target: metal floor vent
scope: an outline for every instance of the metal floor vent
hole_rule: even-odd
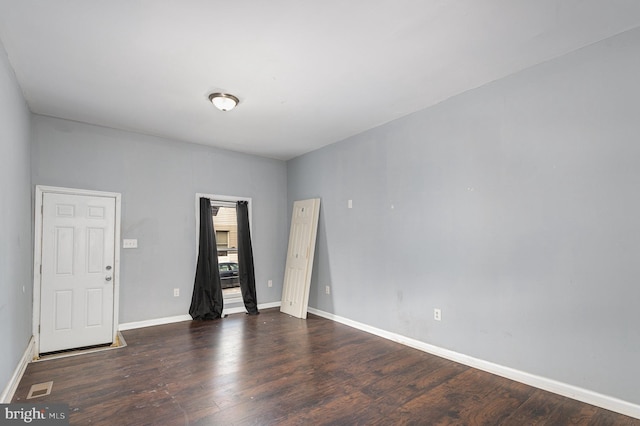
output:
[[[28,395],[26,399],[30,399],[48,395],[50,394],[53,386],[53,381],[37,384],[32,385],[29,391]]]

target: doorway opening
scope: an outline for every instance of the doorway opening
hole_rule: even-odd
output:
[[[239,278],[238,251],[238,243],[236,207],[235,203],[223,202],[212,199],[212,219],[214,225],[217,249],[218,263],[221,285],[224,299],[237,298],[242,298],[241,294]]]
[[[252,228],[252,207],[251,198],[210,194],[196,193],[195,201],[196,223],[196,250],[198,250],[199,232],[199,198],[210,198],[212,208],[212,219],[215,232],[220,277],[225,307],[243,303],[239,280],[237,217],[236,206],[238,201],[247,201],[250,228]]]

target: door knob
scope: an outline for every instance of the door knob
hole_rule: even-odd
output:
[[[112,277],[110,276],[106,276],[108,277],[105,277],[106,282],[107,281],[111,281]]]

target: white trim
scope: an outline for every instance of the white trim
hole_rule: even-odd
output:
[[[192,320],[189,314],[176,316],[160,318],[119,324],[119,330],[122,331],[160,325]]]
[[[258,306],[259,309],[266,309],[280,307],[281,305],[281,301],[277,301],[275,302],[271,302],[260,304]]]
[[[308,308],[308,312],[381,337],[434,355],[522,383],[563,396],[635,418],[640,419],[640,405],[635,404],[586,389],[507,367],[436,346],[414,339],[380,329],[346,318],[313,308]]]
[[[239,306],[241,307],[235,307],[227,309],[223,309],[223,314],[222,312],[223,317],[230,314],[242,313],[246,312],[246,310],[244,306]],[[279,307],[280,307],[282,302],[279,301],[275,302],[271,302],[263,304],[258,304],[258,310]],[[240,299],[240,302],[242,302],[242,299]]]
[[[114,256],[113,275],[114,290],[113,309],[113,341],[117,340],[119,317],[120,264],[121,207],[121,194],[119,193],[48,186],[36,185],[35,202],[34,241],[33,300],[32,333],[35,340],[34,353],[39,354],[40,305],[41,301],[40,283],[41,279],[40,271],[42,254],[42,213],[43,197],[44,193],[52,193],[101,197],[114,198],[115,200]]]
[[[191,315],[178,315],[180,316],[167,317],[141,321],[125,323],[120,324],[119,330],[122,331],[147,327],[161,325],[185,321],[191,321],[192,319]],[[245,307],[238,307],[232,308],[223,311],[223,316],[225,315],[237,313],[246,312]],[[279,307],[281,303],[280,301],[276,302],[271,302],[258,305],[258,309],[265,309]]]
[[[35,356],[35,338],[32,336],[11,378],[3,391],[0,395],[0,403],[4,404],[6,403],[10,403],[29,363]]]

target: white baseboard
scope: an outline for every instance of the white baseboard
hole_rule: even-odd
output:
[[[187,314],[188,315],[183,315],[168,317],[139,321],[135,322],[123,323],[119,324],[119,330],[121,331],[140,328],[173,323],[192,320],[191,316]]]
[[[146,320],[126,323],[122,323],[118,326],[120,331],[167,324],[185,321],[192,321],[192,316],[188,315],[183,315]],[[223,316],[225,315],[246,312],[245,308],[242,306],[223,310]],[[258,309],[266,309],[280,306],[282,302],[278,301],[279,302],[271,302],[263,304],[258,304]]]
[[[35,346],[35,338],[32,336],[10,380],[0,396],[0,403],[10,403],[15,393],[28,364],[33,360],[35,353],[34,354]]]
[[[550,392],[625,415],[640,419],[640,405],[635,404],[609,396],[568,384],[493,363],[439,347],[414,339],[380,329],[323,311],[308,307],[308,312],[384,338],[446,359],[500,376]]]
[[[222,314],[223,316],[231,314],[241,313],[246,312],[246,310],[243,305],[239,307],[237,307],[226,309],[224,309]],[[263,304],[258,304],[258,309],[266,309],[276,307],[278,307],[282,304],[279,300],[278,302],[271,302]],[[240,299],[240,302],[242,302],[242,299]]]
[[[259,304],[258,307],[260,309],[267,309],[271,308],[280,307],[281,305],[281,301],[276,301],[278,302],[271,302],[263,304]]]

